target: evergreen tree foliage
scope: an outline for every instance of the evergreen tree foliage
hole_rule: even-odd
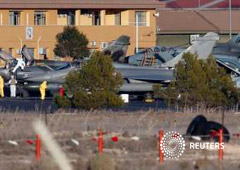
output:
[[[77,107],[88,109],[94,109],[102,107],[106,107],[119,106],[123,104],[122,99],[115,93],[118,93],[123,82],[120,73],[116,73],[113,66],[111,57],[107,56],[100,52],[96,52],[91,58],[86,65],[83,66],[80,70],[70,73],[69,74],[66,79],[66,85],[69,91],[69,93],[73,94],[73,104]]]
[[[56,35],[57,43],[55,46],[54,52],[55,54],[56,55],[60,57],[70,57],[74,59],[82,59],[89,56],[89,52],[87,47],[88,43],[88,40],[84,34],[79,32],[76,27],[71,26],[67,26],[66,28],[65,26],[63,32],[60,33]]]
[[[238,103],[239,91],[236,87],[230,76],[226,74],[225,70],[217,65],[216,60],[211,56],[206,60],[198,60],[196,55],[189,53],[183,54],[183,59],[176,65],[175,74],[175,80],[171,82],[169,86],[165,89],[158,85],[154,85],[154,93],[156,97],[162,98],[169,103],[175,103],[177,102],[181,105],[192,107],[193,106],[211,107],[224,106],[233,106]]]
[[[57,106],[59,108],[67,108],[71,107],[71,102],[69,98],[65,96],[63,96],[55,95],[54,98],[54,102]]]

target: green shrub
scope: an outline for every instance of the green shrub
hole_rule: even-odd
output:
[[[79,32],[77,28],[73,26],[65,26],[63,32],[62,32],[56,35],[56,38],[57,42],[55,46],[54,51],[55,55],[61,57],[71,57],[74,59],[82,59],[89,56],[88,44],[88,40],[86,36],[83,33]]]
[[[120,73],[116,73],[113,66],[111,57],[107,56],[100,52],[96,52],[91,58],[86,65],[83,66],[80,70],[73,72],[69,73],[66,79],[66,87],[68,88],[68,92],[73,95],[73,103],[75,107],[79,107],[85,109],[95,109],[103,107],[112,107],[121,106],[123,103],[122,99],[117,95],[121,86],[123,82]]]
[[[224,69],[218,66],[215,59],[211,56],[205,60],[198,60],[196,55],[189,53],[183,54],[183,59],[176,65],[175,72],[175,80],[171,82],[169,86],[165,89],[158,85],[154,85],[154,91],[155,97],[161,98],[169,103],[174,104],[178,103],[179,105],[191,107],[194,106],[210,107],[225,106],[234,106],[238,103],[239,97],[239,92],[231,78]]]
[[[68,98],[57,95],[54,97],[55,104],[59,107],[57,108],[69,108],[71,106],[71,102]]]

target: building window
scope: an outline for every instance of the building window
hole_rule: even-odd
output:
[[[75,10],[58,10],[58,25],[75,25]]]
[[[104,22],[105,20],[104,24],[107,25],[114,25],[119,26],[123,24],[121,23],[123,18],[122,18],[121,14],[122,16],[121,12],[123,11],[117,10],[106,10],[105,18]],[[126,19],[125,17],[124,19]]]
[[[90,10],[86,9],[82,9],[81,11],[81,15],[83,15],[91,17],[92,16],[92,12]]]
[[[13,26],[16,25],[20,25],[20,11],[10,11],[9,18],[9,24]]]
[[[93,11],[93,25],[100,25],[101,24],[101,20],[99,19],[101,19],[100,15],[100,11]]]
[[[136,16],[135,14],[136,21],[136,25],[138,21],[138,26],[147,26],[146,11],[136,11]]]
[[[82,17],[81,25],[101,25],[101,21],[100,10],[90,10],[84,9],[82,10],[81,11],[81,19]]]
[[[115,25],[121,25],[121,12],[116,12],[115,15]]]
[[[34,15],[34,21],[35,25],[46,25],[46,12],[42,11],[36,11]]]

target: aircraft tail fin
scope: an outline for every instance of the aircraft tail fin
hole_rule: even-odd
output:
[[[31,55],[27,46],[25,44],[22,48],[21,53],[23,56],[27,61],[28,65],[32,65],[34,60],[34,59]]]
[[[113,41],[109,44],[109,46],[102,50],[104,53],[112,56],[114,62],[117,61],[121,60],[119,59],[125,57],[128,49],[128,47],[130,44],[130,37],[125,35],[121,35],[123,36],[120,36],[117,40]]]
[[[237,35],[232,38],[232,39],[227,42],[229,44],[233,46],[237,46],[240,47],[240,34]]]
[[[164,66],[169,67],[174,67],[182,58],[183,54],[189,52],[193,54],[197,54],[199,59],[206,59],[211,54],[212,50],[215,45],[216,41],[220,39],[219,38],[218,34],[211,32],[210,32],[205,35],[206,36],[200,37],[189,47],[184,51],[171,60],[165,63]]]
[[[3,50],[0,50],[0,59],[1,59],[6,62],[11,63],[13,63],[11,62],[15,60],[13,56]]]
[[[129,45],[130,43],[129,44],[130,37],[125,35],[120,36],[117,40],[114,41],[115,45]]]

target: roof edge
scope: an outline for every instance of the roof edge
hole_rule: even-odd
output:
[[[139,3],[129,2],[128,1],[122,2],[117,1],[117,2],[112,1],[104,2],[84,2],[72,2],[69,0],[68,2],[64,2],[54,3],[50,1],[46,2],[0,2],[0,9],[53,9],[62,8],[81,9],[87,9],[85,8],[93,9],[155,9],[165,5],[165,3],[160,2],[156,2],[152,3],[151,0],[149,3],[148,1]]]

